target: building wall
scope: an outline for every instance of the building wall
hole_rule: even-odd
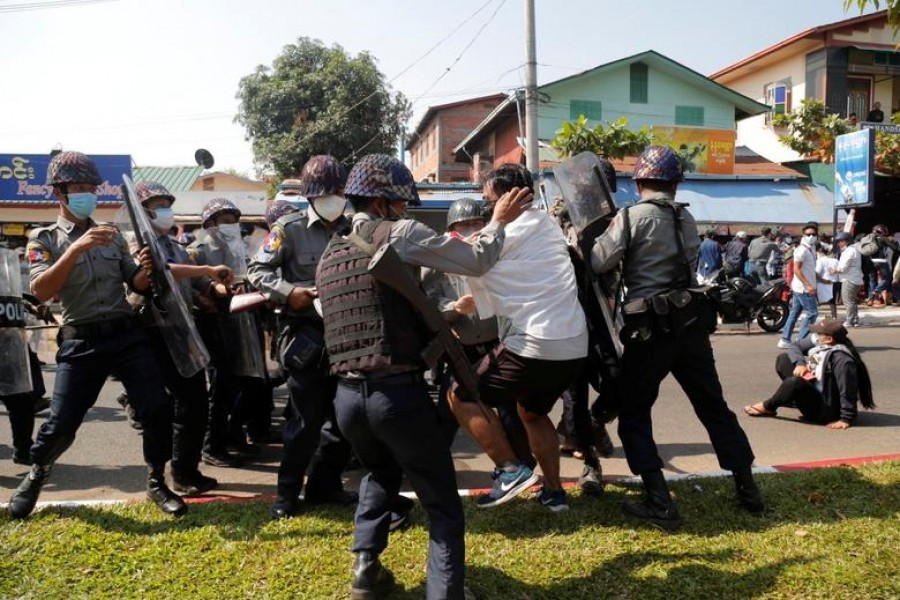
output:
[[[217,172],[199,176],[191,188],[192,192],[211,191],[246,191],[250,192],[259,191],[263,191],[267,188],[265,183],[231,175],[226,173]]]
[[[730,81],[726,85],[731,89],[765,104],[765,87],[770,83],[789,80],[791,91],[790,109],[798,108],[806,93],[806,55],[809,51],[801,51],[780,62],[762,68],[747,76]],[[736,144],[745,146],[754,152],[773,162],[780,163],[800,160],[801,156],[780,142],[778,137],[787,131],[777,131],[770,125],[766,125],[766,114],[761,114],[738,122]]]
[[[570,101],[575,100],[585,100],[600,101],[602,105],[600,122],[604,124],[624,116],[628,118],[628,128],[637,129],[643,126],[662,125],[675,125],[676,106],[700,106],[704,108],[704,127],[723,129],[734,129],[734,105],[716,97],[684,80],[656,68],[648,61],[648,103],[630,103],[630,65],[624,65],[613,70],[586,75],[556,84],[541,87],[539,92],[550,95],[550,101],[539,106],[539,139],[550,141],[564,122],[570,120]],[[597,121],[588,121],[593,125]]]
[[[453,150],[500,102],[498,98],[439,109],[423,131],[423,135],[412,141],[409,146],[411,170],[415,179],[420,182],[433,176],[435,182],[467,181],[469,178],[470,164],[457,162]]]

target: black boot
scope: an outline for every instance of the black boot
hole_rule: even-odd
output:
[[[666,531],[672,531],[677,530],[681,522],[676,506],[669,493],[665,479],[661,471],[653,471],[653,472],[641,474],[645,489],[645,497],[640,501],[624,501],[622,508],[624,513],[645,521],[650,524]]]
[[[7,510],[12,519],[23,519],[29,516],[33,511],[39,496],[41,490],[51,471],[51,466],[33,465],[30,471],[18,487],[10,499]]]
[[[297,513],[299,504],[299,499],[297,495],[283,495],[279,493],[270,509],[270,515],[273,520],[278,520],[288,518],[293,516]]]
[[[171,491],[165,483],[164,470],[161,468],[152,470],[149,475],[148,480],[147,497],[157,505],[163,513],[179,516],[187,512],[188,507],[180,496]]]
[[[761,493],[753,478],[751,469],[747,467],[745,468],[733,471],[733,475],[736,489],[736,496],[743,508],[752,513],[762,513],[765,509],[765,504]]]
[[[393,588],[395,583],[393,574],[381,564],[376,554],[370,552],[362,551],[357,553],[352,569],[351,600],[373,600],[386,594]]]
[[[175,491],[190,496],[196,496],[215,489],[218,485],[218,481],[214,478],[203,475],[197,468],[192,471],[185,472],[172,469],[172,473],[173,487]]]

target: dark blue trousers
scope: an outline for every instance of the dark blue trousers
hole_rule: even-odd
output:
[[[690,332],[679,338],[654,333],[650,341],[629,341],[625,346],[619,391],[622,395],[618,429],[629,467],[633,473],[640,474],[660,470],[663,466],[652,432],[651,410],[658,396],[660,383],[671,372],[689,399],[695,413],[706,429],[722,469],[735,470],[751,466],[754,458],[749,442],[736,417],[725,402],[708,335],[702,332]]]
[[[148,338],[136,324],[122,333],[90,339],[72,339],[61,341],[56,358],[57,370],[49,417],[41,427],[30,453],[34,464],[44,466],[53,464],[73,442],[87,412],[95,403],[108,375],[116,375],[124,386],[139,422],[143,424],[142,432],[144,461],[153,469],[162,469],[172,456],[172,406],[164,390],[160,373],[153,356]]]
[[[362,385],[345,385],[342,381],[338,386],[335,407],[338,424],[368,472],[361,482],[359,502],[355,518],[355,536],[353,552],[368,551],[379,554],[387,547],[392,500],[398,495],[403,474],[407,477],[429,517],[429,541],[426,597],[430,599],[462,599],[464,595],[465,564],[464,513],[458,493],[455,472],[446,436],[441,430],[435,406],[430,400],[424,383],[408,383],[401,385],[380,385],[374,382]]]
[[[282,457],[278,472],[278,497],[286,499],[296,499],[302,486],[304,474],[309,473],[306,486],[306,497],[330,495],[343,490],[341,475],[349,460],[352,451],[350,445],[335,424],[333,403],[336,390],[336,378],[327,374],[327,367],[296,371],[289,371],[288,386],[290,392],[291,416],[284,425]]]

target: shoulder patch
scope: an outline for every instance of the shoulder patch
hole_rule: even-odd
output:
[[[32,240],[27,245],[26,249],[28,260],[31,265],[48,263],[51,259],[51,253],[44,245],[39,242]]]
[[[265,238],[260,248],[260,254],[272,254],[276,253],[282,244],[284,237],[284,231],[280,226],[275,226]]]

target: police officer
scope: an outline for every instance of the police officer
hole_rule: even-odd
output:
[[[235,467],[242,459],[229,450],[234,449],[244,457],[260,453],[258,447],[247,443],[243,433],[242,410],[241,406],[243,387],[241,379],[236,372],[236,364],[241,353],[253,353],[258,340],[243,339],[235,316],[228,313],[228,299],[234,290],[220,282],[212,282],[208,295],[198,297],[203,306],[198,318],[198,326],[211,357],[209,369],[209,415],[202,455],[202,462],[215,467]],[[229,265],[236,276],[245,271],[246,261],[240,227],[241,212],[233,202],[224,198],[215,198],[206,203],[201,217],[202,225],[208,235],[208,240],[194,242],[188,249],[191,259],[198,265]]]
[[[464,517],[448,443],[440,431],[436,410],[427,393],[420,354],[429,341],[412,306],[400,294],[377,283],[367,270],[370,258],[355,240],[335,235],[323,255],[315,280],[325,323],[325,340],[332,371],[339,379],[335,408],[338,424],[368,472],[361,483],[353,549],[356,556],[352,571],[351,598],[371,598],[393,587],[393,575],[380,564],[379,555],[386,548],[392,503],[405,473],[429,517],[429,550],[426,597],[456,599],[464,597]],[[383,154],[365,155],[350,171],[345,191],[355,210],[354,223],[358,237],[377,246],[388,242],[410,268],[422,266],[477,277],[497,261],[504,237],[503,226],[520,215],[531,194],[508,194],[497,204],[491,223],[475,235],[470,243],[438,234],[419,222],[405,218],[407,204],[420,204],[411,172],[398,160]]]
[[[645,498],[639,502],[625,502],[623,512],[667,530],[678,528],[680,519],[661,470],[663,465],[652,434],[651,409],[657,398],[660,383],[671,372],[683,389],[708,432],[722,469],[733,471],[738,501],[750,512],[761,512],[764,507],[763,499],[752,477],[751,467],[754,457],[748,439],[725,402],[715,365],[707,327],[695,324],[708,321],[701,318],[681,330],[677,327],[681,314],[670,301],[693,285],[698,257],[699,238],[694,220],[687,210],[675,205],[675,192],[683,176],[679,157],[669,147],[649,146],[638,158],[632,174],[641,198],[639,203],[618,213],[607,231],[596,240],[592,253],[592,266],[597,273],[608,272],[624,261],[624,283],[627,290],[624,306],[625,328],[623,332],[624,352],[619,392],[620,396],[619,433],[630,469],[641,476],[645,487]],[[683,309],[696,311],[695,316],[710,317],[701,301],[695,298]]]
[[[329,502],[350,503],[357,501],[357,494],[343,490],[341,474],[350,459],[351,448],[333,423],[333,402],[337,381],[330,373],[324,351],[324,323],[314,307],[316,268],[330,238],[338,228],[349,228],[349,222],[344,215],[346,200],[343,195],[347,171],[333,156],[319,155],[311,158],[302,169],[299,192],[310,201],[310,210],[291,212],[278,219],[251,262],[248,273],[250,282],[272,301],[283,307],[278,332],[278,353],[286,374],[290,395],[290,414],[283,431],[283,453],[278,473],[277,496],[271,510],[272,517],[277,519],[295,515],[305,472],[309,472],[304,499],[311,503]]]
[[[63,324],[58,334],[57,371],[50,416],[41,427],[31,451],[32,469],[10,499],[8,510],[12,518],[25,518],[32,512],[53,464],[72,443],[86,413],[94,404],[107,377],[112,374],[120,378],[145,429],[142,437],[145,462],[149,465],[148,496],[163,512],[178,515],[188,510],[183,500],[165,485],[164,468],[172,453],[171,405],[160,383],[160,376],[146,337],[126,300],[125,284],[138,291],[149,288],[148,276],[129,255],[125,240],[113,226],[96,224],[91,218],[97,203],[96,188],[103,182],[93,161],[82,153],[68,151],[57,154],[48,166],[48,182],[60,204],[60,214],[55,224],[31,231],[28,244],[32,292],[43,302],[57,295],[61,300]]]
[[[208,414],[208,400],[205,374],[201,371],[187,378],[181,375],[145,302],[138,309],[152,344],[152,349],[163,378],[163,382],[174,403],[173,430],[173,456],[171,465],[173,485],[177,491],[190,495],[202,494],[215,488],[218,481],[201,473],[199,467]],[[174,213],[172,208],[175,198],[163,185],[155,182],[145,182],[137,185],[135,191],[138,199],[147,211],[152,225],[158,235],[157,242],[165,257],[187,305],[192,307],[194,298],[205,292],[213,280],[227,282],[230,271],[226,265],[208,266],[193,265],[186,250],[168,235],[174,224]]]

